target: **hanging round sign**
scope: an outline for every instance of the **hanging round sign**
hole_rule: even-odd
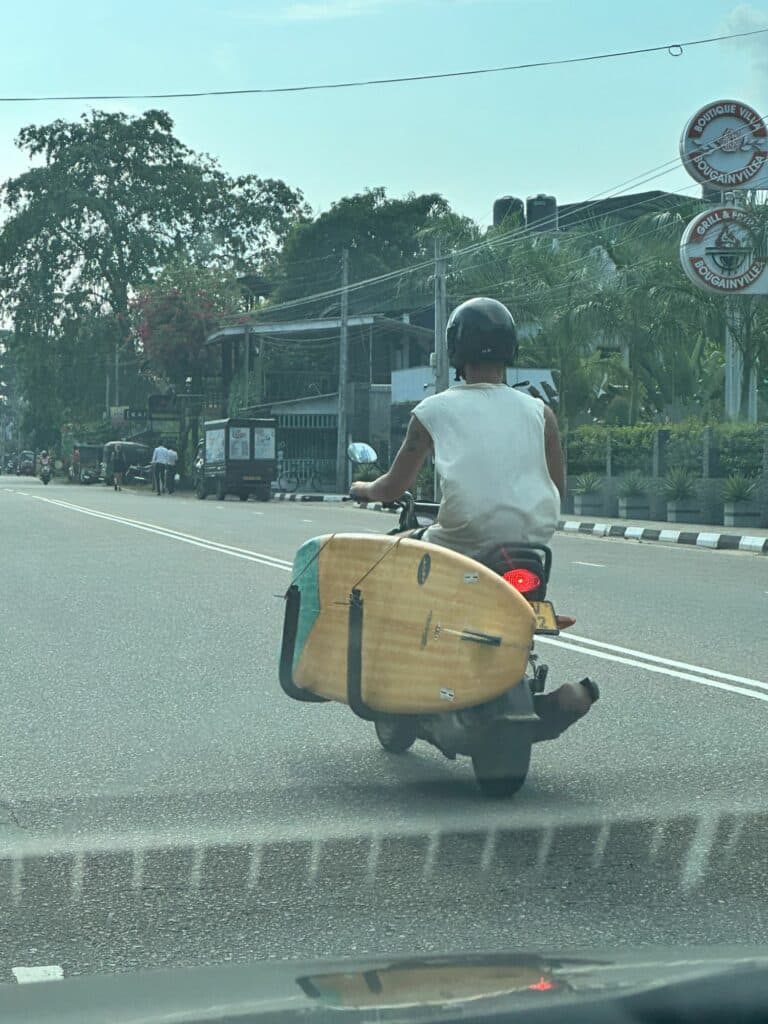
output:
[[[718,207],[698,215],[687,225],[681,241],[680,256],[683,269],[693,283],[705,290],[722,295],[768,295],[768,255],[766,251],[765,229],[749,211],[733,207]]]
[[[758,189],[768,188],[768,128],[758,113],[746,104],[731,100],[721,100],[703,107],[689,120],[682,134],[680,145],[680,155],[686,170],[698,182],[721,190]]]

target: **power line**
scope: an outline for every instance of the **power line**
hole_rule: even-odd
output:
[[[548,227],[555,228],[555,217],[539,221],[534,227],[525,225],[481,239],[464,247],[448,253],[446,258],[453,261],[475,253],[490,254],[534,236]],[[665,176],[680,168],[680,157],[675,157],[596,194],[569,210],[567,215],[569,219],[590,210],[591,206],[602,198],[616,198],[631,187],[635,189],[649,182]],[[405,277],[434,267],[434,259],[425,259],[411,266],[391,271],[365,279],[349,286],[350,294],[372,286],[400,280]],[[253,313],[270,315],[321,301],[333,300],[340,295],[340,288],[336,287],[264,307]],[[644,198],[609,211],[612,217],[644,203]],[[744,136],[754,134],[756,126],[747,126],[737,131]],[[697,186],[687,185],[682,191]],[[222,318],[222,323],[226,323],[227,318]]]
[[[166,93],[57,95],[35,96],[0,96],[0,103],[138,100],[156,100],[253,95],[265,95],[336,90],[385,85],[481,76],[506,72],[571,65],[654,53],[665,52],[674,57],[682,56],[685,48],[768,33],[768,27],[743,32],[621,51],[608,52],[579,57],[561,58],[511,65],[490,67],[460,71],[327,83],[275,87],[187,91]]]
[[[514,228],[508,232],[485,238],[447,254],[447,258],[452,261],[476,253],[486,253],[500,250],[534,236],[547,226],[547,221],[541,221],[535,227],[525,226]],[[350,293],[359,291],[364,288],[383,284],[434,267],[434,259],[426,259],[412,266],[392,271],[357,282],[349,287]],[[266,316],[324,300],[330,300],[338,297],[340,293],[339,287],[265,307],[257,312]],[[590,205],[601,197],[615,190],[609,189],[587,200],[569,212],[569,218],[589,209]],[[645,200],[638,200],[610,212],[614,215],[642,204]],[[646,177],[640,184],[671,172],[674,168]],[[629,181],[636,181],[643,176],[639,175]],[[669,162],[679,165],[679,160]]]

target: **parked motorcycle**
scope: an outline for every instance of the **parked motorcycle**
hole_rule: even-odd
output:
[[[479,787],[487,796],[508,797],[519,791],[528,774],[532,748],[537,743],[557,738],[585,713],[563,709],[556,693],[545,693],[549,670],[531,646],[525,676],[512,681],[508,690],[493,700],[459,710],[425,714],[372,714],[368,707],[360,716],[372,720],[380,745],[391,754],[405,754],[417,740],[426,741],[452,761],[459,755],[470,757]],[[493,547],[480,561],[518,591],[530,604],[536,617],[536,633],[553,636],[576,623],[574,618],[558,615],[546,594],[552,565],[552,551],[544,545],[524,545],[514,542]],[[295,700],[315,702],[326,699],[297,686],[293,679],[294,646],[299,612],[294,594],[289,591],[283,638],[280,679],[283,690]],[[411,533],[417,540],[424,527],[436,519],[438,505],[416,502],[408,492],[390,506],[399,511],[399,523],[389,534]],[[369,445],[351,444],[348,455],[356,464],[376,464],[376,453]],[[599,697],[599,689],[593,680],[586,678],[579,681],[593,704]],[[355,701],[347,701],[355,712]]]

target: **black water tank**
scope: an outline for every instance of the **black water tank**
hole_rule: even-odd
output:
[[[511,196],[504,196],[499,198],[494,202],[493,209],[493,226],[497,227],[506,219],[510,217],[515,217],[522,226],[525,222],[525,212],[524,203],[522,199]]]
[[[527,198],[527,226],[535,230],[547,230],[554,231],[558,229],[558,210],[556,198],[551,195],[539,194]]]

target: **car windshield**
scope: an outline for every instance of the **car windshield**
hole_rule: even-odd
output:
[[[382,971],[401,957],[449,957],[444,975],[466,995],[458,957],[637,953],[682,963],[703,947],[754,948],[768,944],[766,749],[768,702],[768,0],[625,5],[599,0],[262,0],[116,4],[42,1],[5,10],[5,81],[0,94],[0,576],[4,597],[0,619],[0,874],[3,982],[263,961],[334,959],[334,968],[302,967],[302,999],[340,999],[347,965],[371,956]],[[525,990],[551,975],[525,960]]]

